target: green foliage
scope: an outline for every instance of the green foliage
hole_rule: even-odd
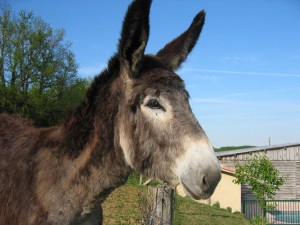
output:
[[[252,159],[246,160],[244,164],[236,163],[236,170],[235,174],[237,178],[234,182],[238,184],[249,184],[251,189],[256,197],[256,198],[260,200],[273,199],[276,193],[280,186],[284,184],[285,179],[279,176],[279,171],[274,167],[269,159],[264,155],[255,154]]]
[[[230,207],[225,208],[227,209],[227,211],[231,213],[232,212],[232,208]]]
[[[243,146],[229,146],[218,148],[214,148],[215,152],[226,151],[241,149],[245,149],[254,147],[256,146],[245,145]]]
[[[132,185],[139,185],[139,182],[140,176],[137,172],[133,172],[128,178],[126,183]]]
[[[77,104],[82,99],[87,87],[88,80],[77,78],[77,67],[74,54],[70,51],[71,43],[63,40],[65,33],[63,29],[54,30],[39,17],[35,17],[32,12],[21,11],[15,17],[11,11],[9,5],[5,5],[0,5],[0,92],[0,112],[16,113],[34,120],[35,124],[39,126],[47,126],[57,124],[67,112],[68,108]]]
[[[268,225],[269,224],[264,217],[264,221],[263,218],[260,216],[256,216],[252,219],[250,220],[252,221],[250,221],[252,225],[263,225],[264,222],[264,225]]]
[[[236,179],[232,182],[239,184],[248,184],[251,190],[254,194],[264,212],[265,213],[268,208],[266,201],[268,199],[274,199],[277,190],[279,190],[280,186],[284,184],[286,178],[279,175],[279,171],[274,167],[269,159],[264,155],[260,154],[256,154],[250,159],[246,160],[244,164],[236,163],[236,173],[235,171]]]
[[[212,206],[216,208],[221,208],[220,205],[221,204],[217,201],[218,202],[215,202]]]

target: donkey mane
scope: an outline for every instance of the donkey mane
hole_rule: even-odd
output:
[[[99,75],[95,77],[87,91],[85,98],[80,105],[76,108],[65,122],[64,124],[66,131],[66,139],[65,137],[66,146],[65,150],[71,158],[76,158],[80,153],[86,144],[92,133],[94,133],[94,116],[99,113],[100,117],[100,123],[99,125],[103,124],[104,129],[102,130],[103,132],[113,128],[113,119],[117,111],[117,106],[116,101],[119,97],[120,93],[116,92],[112,93],[110,89],[113,82],[119,75],[120,64],[117,56],[113,56],[109,61],[107,68],[102,71]],[[110,148],[103,148],[106,149],[112,149]]]

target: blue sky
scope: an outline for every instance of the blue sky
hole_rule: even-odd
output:
[[[232,145],[255,145],[259,146],[268,144],[268,138],[271,138],[271,144],[279,144],[300,142],[300,1],[296,0],[226,0],[153,0],[150,18],[150,38],[146,52],[154,53],[187,28],[196,13],[202,9],[206,10],[206,22],[199,41],[187,60],[178,72],[185,81],[187,89],[191,96],[191,106],[197,118],[211,140],[214,146],[218,147]],[[90,1],[70,0],[11,0],[7,1],[15,12],[24,9],[34,12],[35,16],[40,16],[54,28],[65,28],[67,39],[73,42],[72,49],[76,56],[76,60],[79,65],[79,76],[90,77],[101,71],[105,66],[109,57],[116,51],[123,17],[131,0]]]

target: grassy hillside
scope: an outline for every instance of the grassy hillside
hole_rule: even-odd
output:
[[[104,224],[121,225],[125,225],[129,224],[134,225],[141,224],[142,219],[141,206],[146,195],[147,187],[136,185],[136,181],[130,179],[128,183],[114,191],[108,198],[103,205],[104,220]],[[184,224],[193,225],[246,225],[250,224],[241,213],[231,213],[227,210],[213,207],[198,203],[189,198],[184,198],[176,195],[175,204],[175,225],[186,225]]]

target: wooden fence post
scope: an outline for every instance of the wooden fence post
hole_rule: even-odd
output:
[[[152,204],[151,211],[149,221],[151,225],[172,225],[173,223],[174,213],[174,209],[175,193],[174,189],[170,188],[165,185],[163,186],[149,187],[148,190],[148,195],[150,202],[151,206]]]

